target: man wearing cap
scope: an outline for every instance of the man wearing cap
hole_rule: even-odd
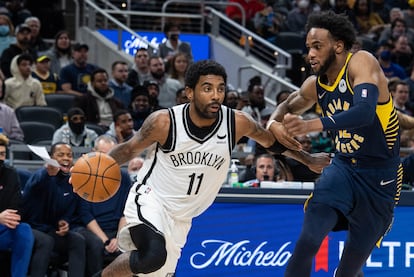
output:
[[[0,68],[5,78],[9,78],[12,77],[11,71],[10,67],[12,59],[16,56],[22,54],[29,54],[35,59],[37,55],[36,51],[30,48],[31,34],[31,30],[29,26],[25,24],[21,24],[16,27],[15,31],[16,39],[16,43],[11,45],[4,50],[0,58]]]
[[[47,55],[43,55],[39,57],[38,57],[35,62],[35,67],[33,71],[32,72],[32,77],[40,81],[41,85],[42,85],[43,93],[46,94],[55,93],[60,91],[60,88],[57,75],[51,72],[50,67],[50,59]]]
[[[151,112],[154,111],[161,109],[164,109],[165,107],[160,106],[158,100],[160,89],[157,81],[151,80],[143,82],[143,86],[148,90],[149,98],[149,103],[151,108]]]
[[[64,93],[71,94],[77,96],[81,96],[86,94],[87,90],[88,84],[90,80],[92,72],[98,68],[97,66],[89,63],[87,63],[88,57],[88,52],[89,48],[87,44],[76,43],[73,47],[73,54],[72,52],[73,59],[72,63],[62,68],[60,72],[59,77],[62,89]]]
[[[150,98],[149,93],[147,87],[138,85],[134,87],[131,93],[131,97],[130,114],[132,115],[134,130],[140,129],[145,119],[149,116],[152,111],[152,107],[150,105]]]

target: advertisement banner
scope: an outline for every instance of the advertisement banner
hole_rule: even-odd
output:
[[[210,39],[208,35],[196,34],[180,34],[179,39],[186,42],[190,43],[192,49],[193,57],[194,61],[202,60],[210,58]],[[147,48],[148,44],[143,40],[137,37],[133,36],[129,33],[123,30],[122,35],[122,47],[125,52],[130,55],[134,56],[137,49],[142,48]],[[142,37],[154,44],[157,45],[163,42],[165,38],[165,34],[161,32],[152,32],[136,31]],[[108,39],[117,45],[118,43],[118,30],[99,30],[100,33]]]
[[[303,217],[303,209],[301,204],[260,204],[238,203],[214,203],[204,214],[194,220],[188,239],[177,268],[177,276],[203,277],[207,276],[246,277],[282,276],[288,261],[292,253],[301,228]],[[414,276],[414,236],[412,230],[412,215],[414,211],[414,207],[402,206],[395,209],[395,221],[391,231],[383,240],[380,248],[375,248],[363,269],[366,277],[381,277]],[[346,236],[346,232],[332,232],[324,241],[314,260],[312,268],[312,276],[333,276],[341,254]]]

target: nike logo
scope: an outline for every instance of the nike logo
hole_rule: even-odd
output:
[[[63,194],[63,196],[67,196],[71,193],[67,192]]]
[[[324,91],[322,94],[318,94],[318,98],[321,99],[322,99],[327,92],[328,91]]]
[[[225,139],[226,138],[226,134],[222,135],[224,136],[217,135],[217,138],[220,139]]]
[[[387,181],[381,180],[380,185],[383,186],[384,186],[393,182],[394,182],[395,179],[394,179]]]

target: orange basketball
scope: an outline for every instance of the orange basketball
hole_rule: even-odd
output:
[[[71,182],[75,193],[84,199],[91,202],[102,202],[110,198],[118,191],[121,177],[120,167],[112,157],[100,152],[91,152],[80,157],[74,165],[71,171]]]

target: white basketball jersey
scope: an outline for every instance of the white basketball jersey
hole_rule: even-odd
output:
[[[232,150],[235,144],[234,129],[234,111],[222,106],[215,124],[207,131],[207,135],[201,139],[194,134],[195,130],[190,128],[189,115],[189,104],[183,104],[169,109],[171,122],[169,142],[164,147],[158,145],[155,149],[150,158],[146,160],[138,175],[136,185],[131,189],[137,191],[141,184],[148,185],[157,197],[171,217],[180,220],[189,220],[205,211],[213,202],[228,173]]]

